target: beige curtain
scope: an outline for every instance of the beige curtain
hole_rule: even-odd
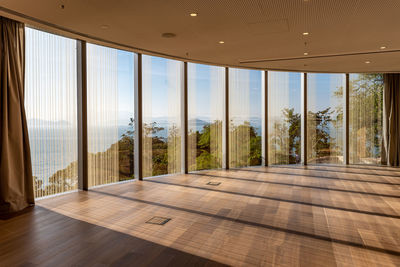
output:
[[[400,161],[399,156],[400,158],[400,73],[395,73],[391,74],[384,74],[384,82],[383,105],[383,117],[382,160],[382,164],[386,165],[395,166],[399,166]]]
[[[25,43],[24,24],[6,18],[0,17],[0,32],[1,36],[0,41],[0,114],[0,214],[6,214],[18,211],[23,209],[34,203],[34,197],[31,160],[26,118],[24,108],[24,91]]]

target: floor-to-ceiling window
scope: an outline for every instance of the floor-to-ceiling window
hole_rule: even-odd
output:
[[[344,91],[346,84],[346,79],[345,74],[331,74],[313,73],[307,75],[307,100],[308,104],[307,119],[307,159],[308,163],[343,163],[343,155],[344,135],[345,131],[343,118],[345,101],[344,96]]]
[[[77,66],[76,41],[74,40],[32,29],[26,27],[26,61],[25,84],[25,107],[28,125],[34,181],[35,197],[42,197],[77,189],[77,111]]]
[[[262,112],[262,91],[264,87],[263,76],[263,71],[241,69],[229,68],[229,116],[230,120],[229,125],[229,163],[231,167],[237,167],[261,165],[262,158],[261,153],[262,142],[261,138]]]
[[[27,28],[26,33],[26,95],[25,100],[31,148],[36,198],[77,189],[77,56],[75,40]],[[93,186],[134,179],[134,54],[130,52],[89,44],[87,48],[87,105],[89,186]],[[183,62],[143,55],[143,129],[143,173],[145,177],[166,174],[181,172],[181,103],[183,80]],[[188,166],[190,171],[222,167],[223,150],[222,150],[224,107],[225,68],[188,63]],[[307,163],[343,163],[344,143],[344,91],[346,83],[344,74],[311,73],[307,75]],[[261,165],[262,92],[264,88],[263,71],[229,68],[229,162],[232,167]],[[268,158],[269,164],[294,164],[300,162],[300,139],[301,73],[269,71],[268,76]],[[382,138],[382,112],[383,78],[381,74],[349,74],[349,160],[351,164],[379,164]]]
[[[176,173],[181,172],[181,97],[183,82],[183,62],[150,56],[143,56],[142,61],[143,89],[143,177]]]
[[[189,171],[220,168],[222,167],[222,124],[224,113],[225,68],[219,67],[188,63],[188,157]]]
[[[382,121],[383,99],[383,74],[350,74],[349,77],[349,158],[350,164],[380,164],[382,137]]]
[[[134,107],[134,53],[128,52],[87,43],[87,105],[88,145],[88,174],[89,186],[94,186],[128,180],[134,178]]]
[[[301,73],[289,72],[281,72],[269,71],[268,76],[268,160],[269,164],[295,164],[300,163],[301,143]]]

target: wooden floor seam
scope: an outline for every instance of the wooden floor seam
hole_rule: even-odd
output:
[[[168,185],[184,187],[203,190],[211,191],[229,194],[238,195],[254,198],[260,198],[277,201],[287,202],[299,204],[303,205],[312,206],[323,208],[340,210],[342,211],[358,213],[377,216],[392,218],[396,219],[400,219],[400,215],[395,215],[366,211],[340,207],[331,206],[312,203],[300,201],[290,200],[281,198],[277,198],[261,195],[257,195],[237,192],[217,189],[213,188],[206,188],[198,186],[193,186],[191,185],[174,183],[170,182],[159,181],[149,178],[144,181],[155,183],[158,183]]]
[[[191,175],[204,176],[218,178],[224,179],[239,180],[245,181],[247,182],[262,183],[275,184],[287,186],[292,186],[304,188],[309,188],[321,190],[334,191],[351,193],[358,194],[362,194],[374,196],[385,197],[396,198],[400,198],[400,195],[378,194],[378,193],[349,190],[326,187],[312,186],[307,185],[295,184],[285,183],[272,181],[258,180],[254,180],[244,178],[224,176],[206,174],[202,174],[197,173]]]
[[[287,233],[304,236],[321,240],[362,248],[390,254],[400,256],[400,251],[389,250],[357,243],[337,239],[329,237],[312,234],[289,229],[281,228],[249,221],[242,220],[223,216],[216,214],[207,213],[178,207],[145,200],[137,199],[129,197],[116,195],[104,192],[96,191],[91,191],[93,192],[119,198],[122,198],[126,200],[141,202],[147,204],[154,205],[170,209],[174,209],[190,213],[195,213],[199,215],[226,220],[234,222],[253,226],[266,228]]]

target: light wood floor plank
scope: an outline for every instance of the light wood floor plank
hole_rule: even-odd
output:
[[[6,220],[0,220],[0,266],[149,266],[216,266],[224,264],[235,266],[400,266],[400,176],[400,172],[394,168],[363,166],[297,166],[257,167],[232,170],[209,170],[183,175],[179,174],[150,178],[144,180],[95,188],[87,192],[78,192],[41,200],[34,209],[19,216]],[[163,226],[144,223],[154,216],[168,217],[172,220]],[[207,185],[209,181],[221,182],[218,186]]]

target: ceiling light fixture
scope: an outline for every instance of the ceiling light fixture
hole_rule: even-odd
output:
[[[303,32],[303,36],[305,36],[309,35],[309,32]]]
[[[308,54],[308,52],[304,52],[304,55],[307,56]]]
[[[172,38],[176,37],[176,34],[172,33],[163,33],[161,36],[164,38]]]
[[[381,46],[380,49],[383,50],[387,48],[386,46]]]
[[[222,41],[219,41],[219,44],[224,44],[226,42]]]
[[[370,61],[365,61],[366,64],[370,64],[372,62]]]
[[[192,17],[195,17],[199,14],[197,13],[190,13],[191,18]]]

